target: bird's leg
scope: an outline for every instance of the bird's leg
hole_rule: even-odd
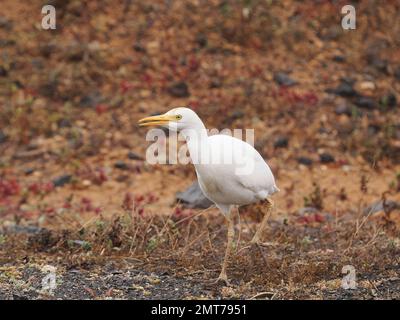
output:
[[[271,200],[267,199],[266,200],[267,211],[265,214],[260,225],[251,241],[251,244],[262,245],[261,238],[263,230],[264,232],[265,227],[273,209],[273,203]]]
[[[227,243],[224,260],[223,261],[221,272],[219,276],[216,281],[217,282],[223,282],[227,285],[229,285],[229,281],[228,280],[226,271],[227,267],[227,263],[231,254],[232,250],[232,246],[234,238],[234,221],[229,212],[226,216],[227,222],[228,222],[227,239]]]

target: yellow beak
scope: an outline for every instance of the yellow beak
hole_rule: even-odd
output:
[[[171,121],[176,121],[176,120],[175,116],[171,115],[167,115],[163,114],[165,115],[160,115],[148,117],[141,119],[138,121],[138,125],[141,126],[150,126],[154,125],[156,126],[169,124],[167,123]]]

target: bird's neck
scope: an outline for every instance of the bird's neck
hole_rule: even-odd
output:
[[[203,123],[200,124],[196,128],[186,129],[181,132],[186,141],[190,156],[194,164],[201,163],[201,158],[205,153],[207,149],[208,143],[208,133]]]

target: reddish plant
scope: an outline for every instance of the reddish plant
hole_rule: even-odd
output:
[[[19,183],[14,179],[7,180],[5,179],[1,179],[0,182],[0,196],[1,198],[5,198],[10,196],[17,195],[19,194],[21,189]]]
[[[44,183],[40,183],[36,182],[29,185],[28,188],[29,191],[36,195],[40,194],[41,195],[45,195],[49,193],[54,190],[54,184],[51,182]]]
[[[107,105],[102,104],[98,104],[97,106],[96,104],[95,110],[98,115],[102,114],[108,111],[108,109]]]

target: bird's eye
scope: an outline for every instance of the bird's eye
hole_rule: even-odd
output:
[[[176,114],[176,120],[181,120],[182,119],[182,115],[178,114],[177,116]]]

